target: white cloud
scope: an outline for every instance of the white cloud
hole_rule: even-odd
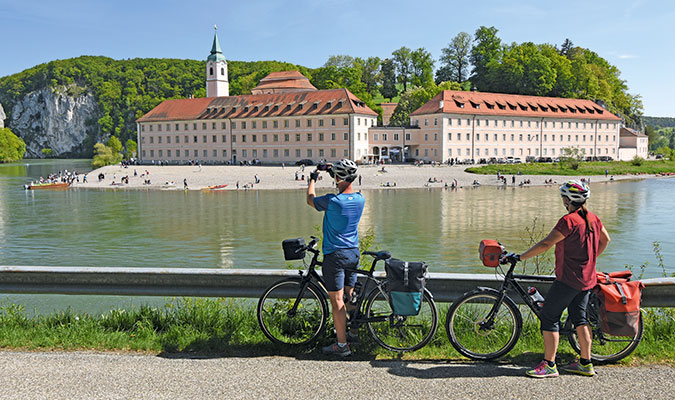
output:
[[[632,54],[621,54],[617,56],[619,57],[617,58],[622,59],[632,59],[637,58],[637,56]]]

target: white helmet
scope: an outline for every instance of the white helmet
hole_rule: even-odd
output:
[[[332,165],[332,169],[335,175],[342,180],[352,182],[357,176],[358,169],[356,164],[354,161],[347,159],[343,159]]]
[[[590,196],[590,190],[586,183],[578,180],[570,180],[565,183],[560,187],[561,195],[568,197],[572,202],[579,203],[584,203]]]

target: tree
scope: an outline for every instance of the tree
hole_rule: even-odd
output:
[[[404,46],[396,50],[392,53],[394,65],[395,65],[397,73],[397,81],[403,85],[403,92],[407,91],[408,84],[410,80],[410,76],[412,68],[412,53],[410,49]]]
[[[113,164],[116,162],[111,148],[100,142],[94,145],[94,156],[92,162],[93,168],[98,168],[109,165]]]
[[[23,158],[26,150],[26,145],[24,141],[13,133],[9,128],[0,128],[0,162],[10,162],[17,161]]]
[[[355,58],[351,56],[347,55],[333,55],[328,58],[328,60],[324,63],[323,67],[329,67],[333,66],[339,68],[349,68],[354,67],[355,63],[357,62]]]
[[[473,67],[471,80],[478,90],[485,90],[484,88],[488,86],[491,80],[490,69],[500,62],[502,48],[501,39],[497,37],[498,30],[494,27],[489,28],[482,26],[474,33],[474,43],[469,58]]]
[[[137,144],[134,140],[130,139],[129,138],[126,142],[125,146],[126,148],[126,152],[129,157],[136,157],[137,149]]]
[[[45,157],[49,157],[51,156],[53,152],[52,149],[48,148],[45,148],[41,150],[41,152]]]
[[[583,159],[583,155],[578,147],[567,147],[561,149],[563,154],[561,158],[561,164],[565,166],[570,169],[577,170],[579,166],[580,161]]]
[[[569,38],[566,38],[561,47],[559,54],[563,56],[567,57],[571,55],[571,51],[574,47],[574,46],[572,42]]]
[[[384,97],[389,99],[390,101],[398,95],[398,91],[396,87],[396,77],[394,64],[391,59],[388,58],[382,61],[381,71],[382,75],[382,84],[381,95]]]
[[[374,95],[374,93],[377,89],[382,79],[381,64],[381,59],[378,57],[369,57],[365,60],[357,58],[355,62],[361,66],[362,73],[361,80],[366,86],[366,91],[372,95]]]
[[[432,82],[428,87],[418,87],[412,88],[408,91],[402,94],[398,105],[394,111],[390,121],[390,126],[406,126],[410,125],[409,115],[438,94],[444,90],[462,90],[461,84],[454,82],[444,82],[440,85],[436,85]]]
[[[117,157],[121,153],[123,149],[122,144],[118,138],[114,136],[111,136],[108,141],[107,145],[111,150],[114,156]]]
[[[412,85],[420,87],[426,87],[433,83],[433,70],[434,62],[431,53],[422,48],[418,48],[411,53],[411,81]]]
[[[442,49],[442,55],[439,61],[443,64],[441,68],[446,67],[448,76],[445,80],[449,80],[457,82],[464,82],[468,77],[469,55],[471,51],[471,44],[472,40],[471,35],[465,32],[460,32],[451,40],[447,47]]]

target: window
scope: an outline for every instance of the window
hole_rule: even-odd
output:
[[[296,157],[299,157],[297,158],[301,157],[301,151],[300,149],[296,149],[295,152]]]
[[[257,142],[257,135],[253,134],[252,137],[252,142],[255,142],[253,143]]]
[[[312,121],[313,120],[309,119],[307,121],[307,127],[311,127],[312,125]]]
[[[519,141],[521,141],[522,143],[523,139],[523,134],[519,134]]]
[[[252,121],[252,129],[256,129],[257,127],[257,121]]]
[[[175,139],[175,143],[178,143],[176,144],[180,143],[180,136],[176,136]]]
[[[278,122],[279,121],[275,120],[273,122],[273,128],[278,128]]]
[[[515,140],[514,135],[515,134],[511,134],[510,136],[510,140],[513,142]]]
[[[274,142],[278,142],[279,140],[279,136],[278,134],[274,134],[273,136],[273,140]]]
[[[207,143],[207,136],[205,135],[203,135],[203,143]]]
[[[274,149],[273,152],[273,156],[274,158],[278,158],[279,157],[279,153],[278,149]]]
[[[320,127],[324,126],[324,122],[323,119],[319,119],[318,122]]]
[[[247,150],[245,149],[243,150],[242,151],[242,155],[243,157],[247,157]]]
[[[188,123],[184,123],[184,130],[187,131],[188,129]]]
[[[295,141],[298,142],[300,141],[300,134],[295,134]]]
[[[312,141],[312,135],[313,134],[309,133],[307,135],[307,141],[310,142]]]
[[[343,132],[343,140],[347,140],[349,139],[348,136],[349,135],[346,131],[344,134]]]
[[[193,143],[198,143],[198,139],[197,135],[194,135],[193,138]]]
[[[469,133],[467,133],[466,136],[466,140],[469,141],[471,140],[471,137]]]
[[[246,129],[246,121],[242,121],[241,124],[241,129]]]
[[[212,135],[212,142],[215,143],[217,142],[217,135]]]
[[[410,133],[406,133],[405,135],[405,139],[409,141],[410,139],[411,141],[411,137]]]
[[[225,130],[226,128],[226,124],[225,122],[221,122],[221,129]]]
[[[289,142],[289,136],[291,135],[287,134],[284,134],[284,142]]]
[[[319,141],[324,141],[324,133],[319,133]]]
[[[359,131],[357,134],[357,140],[360,141],[361,139],[361,134]]]
[[[186,158],[189,157],[189,150],[184,150],[184,155]]]
[[[141,131],[144,132],[145,132],[145,125],[141,125]]]
[[[231,122],[231,129],[234,129],[232,130],[236,129],[236,122]]]
[[[170,145],[171,141],[171,137],[169,136],[167,136],[167,143],[169,143]]]
[[[263,137],[263,142],[267,142],[267,135],[265,134],[261,137]]]
[[[284,128],[288,128],[289,126],[289,120],[284,120]]]
[[[222,150],[222,157],[225,158],[227,157],[227,150]]]
[[[214,158],[218,157],[217,156],[217,150],[215,149],[213,149],[212,153]]]
[[[323,158],[324,156],[324,151],[323,149],[319,149],[319,157]]]
[[[424,140],[427,141],[428,141],[428,134],[424,134]]]
[[[150,136],[150,144],[153,144],[154,142],[154,137],[152,136]]]
[[[480,141],[480,134],[477,133],[475,136],[476,136],[476,141]]]
[[[398,133],[394,133],[394,139],[395,141],[399,141],[399,135]]]
[[[206,124],[207,123],[202,123],[202,130],[206,130],[207,129]]]
[[[374,141],[377,141],[378,139],[378,134],[376,133],[374,133],[373,138]]]
[[[290,152],[289,149],[284,149],[284,157],[287,158],[290,156]]]
[[[253,149],[252,152],[252,157],[255,158],[259,155],[257,155],[257,150],[255,149]]]
[[[344,157],[348,157],[348,150],[346,149],[343,150],[343,155]]]
[[[236,142],[236,136],[233,134],[231,138],[231,142],[234,143]]]
[[[222,135],[222,142],[225,143],[226,141],[226,135]]]
[[[332,118],[331,121],[331,126],[335,126],[336,125],[336,121],[335,118]]]
[[[387,139],[387,134],[385,133],[383,133],[382,136],[383,141],[386,141]]]
[[[262,128],[265,129],[267,128],[267,121],[262,121]]]
[[[331,157],[334,158],[336,157],[336,149],[331,149]]]
[[[348,125],[348,118],[343,118],[343,125]]]
[[[242,141],[244,144],[247,140],[246,139],[246,135],[242,135]]]
[[[438,118],[434,118],[434,125],[438,125]]]
[[[295,127],[299,128],[300,126],[300,120],[295,120]]]

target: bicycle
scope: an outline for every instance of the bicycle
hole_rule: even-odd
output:
[[[329,314],[328,303],[328,294],[322,278],[315,269],[323,263],[317,259],[320,251],[316,248],[319,239],[312,236],[310,242],[300,250],[305,250],[314,254],[306,271],[299,270],[299,277],[284,279],[271,285],[260,297],[257,308],[258,322],[265,336],[274,343],[295,346],[309,346],[319,339],[326,328]],[[434,336],[438,323],[437,309],[431,293],[425,289],[420,313],[415,316],[406,316],[396,315],[392,310],[388,300],[387,282],[385,278],[374,277],[376,263],[392,257],[389,251],[365,251],[361,254],[372,256],[373,261],[369,269],[355,269],[359,277],[350,304],[355,308],[348,312],[348,328],[357,328],[365,324],[370,334],[377,344],[388,350],[399,352],[415,351],[426,345]]]
[[[454,301],[447,314],[446,325],[447,335],[452,345],[460,354],[475,360],[492,360],[507,354],[516,344],[522,332],[522,315],[519,308],[506,292],[510,290],[515,292],[529,309],[539,318],[541,309],[520,284],[519,281],[540,282],[551,282],[556,279],[551,276],[521,275],[513,273],[517,260],[511,259],[500,262],[511,264],[499,289],[480,287],[463,295]],[[619,337],[606,335],[600,328],[600,305],[597,297],[592,291],[586,313],[592,332],[592,360],[599,362],[615,362],[631,354],[640,343],[643,333],[643,320],[640,314],[639,329],[634,337]],[[567,336],[568,340],[575,352],[580,353],[581,349],[576,332],[570,319],[566,317],[565,322],[561,324],[560,335]]]

